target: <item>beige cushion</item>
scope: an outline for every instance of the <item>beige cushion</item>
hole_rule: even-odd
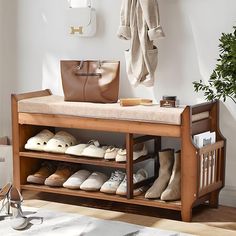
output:
[[[163,108],[158,105],[146,106],[138,105],[140,106],[125,107],[121,107],[119,103],[107,104],[98,103],[76,102],[65,102],[62,96],[51,95],[49,96],[32,98],[28,99],[24,99],[18,102],[18,111],[21,112],[34,113],[38,113],[58,115],[67,115],[93,118],[126,120],[137,121],[155,123],[160,123],[177,125],[181,125],[181,114],[185,107],[173,108]]]

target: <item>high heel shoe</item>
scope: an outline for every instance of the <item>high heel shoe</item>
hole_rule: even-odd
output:
[[[12,211],[12,214],[11,225],[13,229],[18,230],[26,228],[29,222],[27,217],[24,216],[23,213],[21,206],[22,201],[23,203],[23,198],[21,194],[18,189],[13,186],[10,191],[10,203]]]
[[[6,184],[0,191],[0,202],[2,199],[2,206],[0,208],[0,213],[2,212],[5,207],[6,210],[6,214],[9,215],[10,213],[10,199],[9,194],[12,187],[12,184],[10,183]]]

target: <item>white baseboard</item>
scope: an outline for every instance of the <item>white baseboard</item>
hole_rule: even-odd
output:
[[[236,207],[236,187],[232,186],[225,186],[221,191],[220,193],[219,204],[222,205],[234,207]]]

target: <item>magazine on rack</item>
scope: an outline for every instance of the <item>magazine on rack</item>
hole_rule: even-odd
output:
[[[200,158],[200,188],[201,188],[207,185],[207,168],[208,170],[208,184],[211,184],[211,181],[214,180],[215,176],[215,155],[215,151],[209,155],[202,155]],[[193,140],[197,147],[200,148],[209,144],[212,144],[216,142],[216,133],[214,132],[206,131],[208,132],[201,133],[193,136]],[[204,182],[203,183],[203,178],[204,178]],[[209,170],[208,168],[209,166]],[[212,179],[211,177],[212,175]]]

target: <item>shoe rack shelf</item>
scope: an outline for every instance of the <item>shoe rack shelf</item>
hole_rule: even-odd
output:
[[[82,164],[100,166],[114,168],[122,169],[126,169],[127,167],[127,163],[125,162],[117,162],[113,160],[109,160],[109,161],[104,159],[92,157],[80,156],[81,157],[75,156],[73,157],[72,155],[62,154],[49,153],[30,151],[24,151],[19,153],[20,157],[26,157],[42,159],[49,160],[53,160],[58,161],[75,163]],[[155,158],[154,154],[149,154],[145,156],[143,156],[134,161],[133,160],[133,164],[139,163],[149,159],[151,158]]]
[[[219,129],[219,102],[204,103],[193,106],[186,106],[181,115],[181,125],[174,125],[159,123],[140,122],[133,120],[115,120],[81,117],[66,115],[23,112],[18,112],[18,102],[25,99],[52,95],[49,90],[35,92],[16,95],[12,95],[13,149],[14,183],[19,189],[75,196],[78,196],[83,198],[98,199],[105,201],[129,204],[134,207],[138,205],[141,206],[150,207],[150,211],[159,208],[174,210],[180,212],[183,221],[191,221],[193,207],[203,203],[208,203],[210,207],[218,207],[219,192],[224,187],[225,163],[225,146],[226,142]],[[54,130],[55,126],[57,128],[68,128],[122,133],[125,134],[126,147],[127,153],[127,161],[123,163],[92,158],[42,152],[27,151],[23,148],[27,140],[45,128]],[[113,168],[125,169],[127,177],[127,197],[115,195],[106,194],[99,192],[88,192],[80,190],[71,190],[64,188],[55,188],[39,185],[28,184],[26,180],[28,175],[33,173],[39,168],[40,164],[44,160],[51,160]],[[133,190],[141,186],[152,183],[158,175],[158,160],[152,153],[133,162],[133,146],[134,144],[154,139],[154,153],[158,153],[161,148],[161,136],[170,137],[178,137],[181,141],[181,201],[171,202],[166,202],[158,200],[147,200],[143,195],[137,196],[133,196]],[[154,176],[146,180],[136,184],[133,183],[133,168],[135,164],[146,160],[154,157]],[[193,135],[206,131],[216,132],[216,143],[200,149],[195,146],[192,139]],[[213,152],[216,159],[214,173],[210,175],[210,166],[209,161],[206,167],[206,176],[201,177],[202,164]],[[210,114],[207,117],[197,120],[192,119],[194,115],[200,115],[204,113]],[[129,211],[129,209],[120,208],[121,211]],[[143,135],[135,139],[135,134]]]

